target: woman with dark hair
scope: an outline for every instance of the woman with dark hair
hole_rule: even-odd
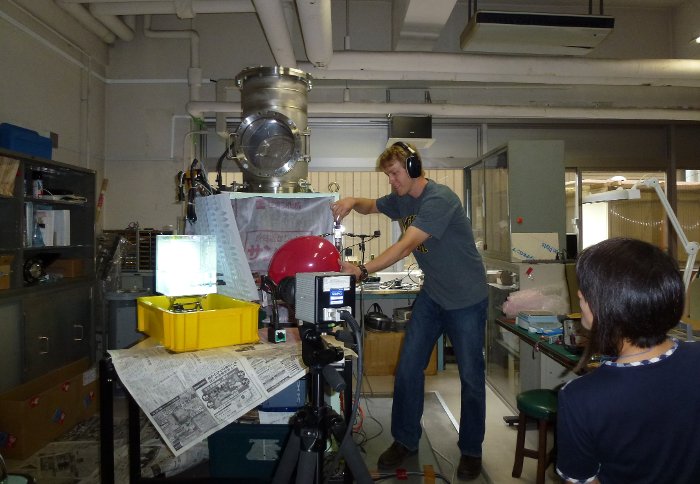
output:
[[[566,482],[585,483],[700,483],[700,344],[679,341],[666,335],[680,320],[684,305],[685,288],[676,261],[655,246],[636,239],[612,238],[582,251],[576,266],[583,326],[591,331],[589,345],[581,360],[584,365],[594,353],[600,355],[602,362],[599,368],[567,384],[559,393],[557,433],[557,472]]]

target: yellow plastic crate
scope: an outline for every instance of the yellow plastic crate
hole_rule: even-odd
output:
[[[175,302],[188,309],[193,307],[197,301],[201,302],[202,311],[170,311],[171,298],[166,296],[157,296],[141,297],[137,299],[138,330],[158,340],[167,348],[176,352],[188,351],[233,345],[258,342],[258,317],[259,305],[217,294],[211,294],[205,297],[178,297]]]

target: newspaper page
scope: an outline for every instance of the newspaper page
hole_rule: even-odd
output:
[[[307,370],[302,361],[300,344],[275,344],[261,343],[252,345],[242,345],[181,353],[172,353],[161,346],[136,346],[129,349],[109,351],[113,364],[122,383],[144,412],[172,452],[177,456],[218,430],[239,418],[252,409],[304,376]]]

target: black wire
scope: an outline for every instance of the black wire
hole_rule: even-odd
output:
[[[222,168],[223,162],[227,155],[229,151],[233,146],[233,142],[229,148],[225,149],[224,151],[217,161],[216,170],[217,174],[216,177],[216,181],[218,188],[219,192],[223,190],[224,186],[223,187]]]
[[[272,313],[270,321],[271,325],[277,326],[279,322],[278,313],[278,306],[277,301],[278,297],[277,292],[277,286],[271,278],[264,274],[261,278],[260,288],[271,295],[272,303]]]
[[[359,246],[374,239],[378,238],[378,236],[374,236],[374,235],[370,237],[363,240],[362,241],[352,245],[346,246],[345,245],[345,249],[351,248],[354,247]]]
[[[197,221],[197,217],[195,207],[195,198],[196,190],[194,187],[190,187],[188,191],[187,197],[186,218],[189,222],[194,223]]]

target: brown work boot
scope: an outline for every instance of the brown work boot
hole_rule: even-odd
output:
[[[379,456],[378,461],[378,467],[385,469],[393,469],[399,466],[405,458],[416,454],[418,450],[410,450],[402,444],[396,441],[394,441],[388,449]]]
[[[457,475],[459,479],[464,480],[473,480],[477,478],[481,473],[482,461],[481,457],[476,457],[465,455],[461,455],[459,465],[457,471]]]

